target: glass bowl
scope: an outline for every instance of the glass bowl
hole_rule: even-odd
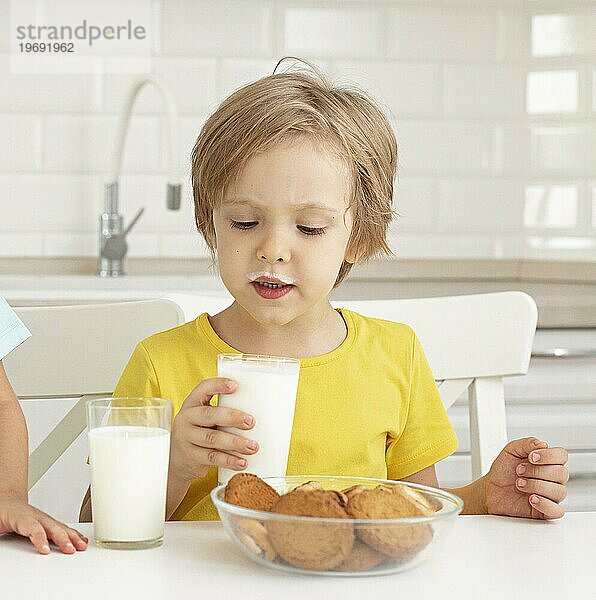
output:
[[[341,491],[357,485],[372,489],[378,486],[406,486],[420,492],[436,510],[432,515],[403,518],[365,519],[296,516],[244,508],[224,501],[224,484],[212,490],[211,497],[226,531],[243,553],[260,565],[289,572],[337,576],[359,576],[387,574],[407,570],[424,562],[439,548],[451,529],[456,517],[463,509],[463,501],[453,494],[434,488],[406,482],[357,477],[304,475],[269,478],[262,479],[279,493],[284,494],[305,483],[315,481],[324,489]]]

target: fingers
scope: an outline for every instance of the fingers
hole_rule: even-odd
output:
[[[39,522],[45,531],[47,538],[53,542],[58,548],[62,552],[66,554],[72,554],[78,551],[83,551],[87,549],[88,543],[88,538],[77,531],[64,524],[59,522],[44,514],[43,518]]]
[[[237,383],[227,378],[219,377],[205,379],[200,382],[190,393],[184,401],[184,407],[189,408],[197,406],[204,406],[208,405],[213,395],[218,394],[227,394],[232,393],[236,389]]]
[[[227,427],[246,431],[254,427],[255,421],[253,416],[237,409],[211,405],[210,400],[214,394],[232,394],[237,388],[238,383],[222,376],[203,380],[191,391],[173,422],[172,431],[172,441],[170,457],[170,472],[175,473],[175,477],[186,480],[197,477],[203,477],[211,465],[238,470],[246,469],[248,462],[238,454],[253,454],[258,451],[258,445],[255,441],[221,430]]]
[[[532,515],[534,518],[537,516],[544,519],[557,519],[562,517],[565,513],[562,507],[558,504],[547,498],[542,497],[538,495],[532,495],[528,499],[531,507],[533,508]]]
[[[558,503],[563,501],[567,495],[566,487],[561,484],[548,481],[544,481],[540,479],[534,479],[518,478],[516,481],[516,486],[519,491],[529,494],[535,494],[551,500]]]
[[[82,551],[86,550],[88,543],[88,538],[77,531],[61,523],[52,520],[50,524],[46,526],[46,529],[48,536],[63,553],[70,554],[74,553],[76,551]]]
[[[210,401],[214,394],[233,393],[237,386],[236,382],[226,378],[211,378],[204,380],[196,386],[185,400],[184,405],[186,417],[192,424],[202,427],[233,427],[246,430],[252,428],[255,423],[254,417],[240,410],[225,407],[211,406]]]
[[[527,458],[531,463],[538,464],[565,465],[568,460],[568,452],[563,448],[558,447],[554,448],[548,448],[548,443],[533,437],[529,437],[511,441],[507,444],[506,449],[512,454],[521,458]]]
[[[240,410],[215,406],[206,405],[189,409],[186,413],[186,417],[191,424],[200,427],[232,427],[244,430],[250,429],[254,427],[255,421],[254,417]]]
[[[195,464],[204,465],[212,465],[227,468],[234,470],[240,471],[246,468],[248,463],[246,459],[229,454],[216,449],[201,448],[197,448],[195,452],[196,460]]]
[[[48,536],[61,551],[66,554],[72,554],[76,552],[76,549],[70,538],[65,526],[62,525],[54,521],[45,525],[46,531]]]
[[[548,465],[563,465],[567,463],[568,459],[568,452],[563,448],[558,447],[554,448],[548,448],[531,451],[528,456],[528,460],[533,464]]]
[[[244,454],[254,454],[258,449],[258,443],[254,440],[249,439],[215,429],[205,428],[193,428],[190,441],[197,446],[212,449],[216,449]]]
[[[83,551],[87,549],[88,543],[88,538],[76,530],[66,526],[64,526],[66,529],[70,539],[71,543],[73,544],[77,551]]]
[[[44,554],[50,554],[50,542],[54,542],[64,553],[71,554],[78,550],[85,550],[89,540],[77,531],[57,521],[47,514],[24,501],[19,499],[5,500],[4,505],[3,532],[13,531],[18,534],[29,538],[39,553]]]
[[[233,454],[242,454],[251,455],[257,452],[259,448],[257,441],[216,429],[220,427],[230,427],[247,430],[254,427],[255,421],[253,417],[235,409],[207,406],[193,407],[187,411],[186,417],[192,426],[186,429],[186,441],[193,445],[192,452],[192,464],[197,465],[199,469],[197,476],[204,476],[204,469],[199,465],[214,465],[239,470],[246,468],[247,461]]]
[[[258,451],[258,445],[256,441],[214,429],[195,427],[192,431],[189,441],[194,445],[192,452],[193,464],[199,465],[200,472],[204,472],[200,465],[212,465],[229,468],[235,470],[244,470],[248,464],[246,460],[237,454],[243,454],[252,455]]]
[[[529,437],[515,440],[508,443],[505,448],[508,452],[519,458],[526,458],[533,450],[547,448],[548,444],[535,437]]]
[[[54,543],[63,553],[72,554],[78,550],[82,551],[86,549],[88,544],[88,538],[75,530],[53,519],[48,515],[35,509],[31,509],[37,514],[33,517],[28,517],[17,523],[15,528],[15,532],[29,538],[39,553],[44,554],[50,554],[50,541]]]
[[[62,526],[49,517],[31,518],[27,518],[15,528],[16,533],[28,537],[37,550],[41,554],[49,554],[50,550],[49,541],[53,541],[63,553],[73,554],[76,550],[65,530],[65,526]]]
[[[554,519],[561,518],[565,512],[559,504],[567,497],[567,490],[565,485],[569,479],[568,469],[564,466],[568,460],[568,453],[563,447],[549,448],[547,443],[536,438],[531,437],[512,442],[512,452],[527,460],[519,464],[516,470],[517,478],[515,484],[517,490],[528,495],[528,501],[532,509],[532,516],[547,519]]]
[[[569,481],[569,471],[564,465],[554,465],[540,466],[527,463],[521,463],[516,470],[516,474],[525,478],[539,479],[556,483],[565,484]]]
[[[42,526],[38,521],[32,519],[21,527],[15,527],[15,532],[29,538],[36,549],[41,554],[50,554],[50,549],[45,529]]]

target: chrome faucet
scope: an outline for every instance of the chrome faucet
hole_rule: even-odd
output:
[[[177,119],[178,115],[173,95],[160,80],[153,76],[146,76],[137,80],[130,90],[120,114],[116,139],[105,190],[105,210],[100,216],[99,239],[99,258],[96,275],[103,277],[116,277],[124,275],[123,260],[126,255],[128,246],[125,238],[145,210],[143,206],[124,230],[123,217],[118,211],[119,189],[119,181],[122,164],[122,158],[128,125],[133,105],[139,92],[145,84],[152,84],[156,88],[165,104],[167,113],[169,173],[167,187],[167,209],[176,210],[180,209],[181,189],[180,179],[176,176],[177,170],[176,154],[177,142]]]

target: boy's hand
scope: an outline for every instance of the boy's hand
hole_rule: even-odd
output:
[[[246,460],[230,453],[253,455],[258,449],[258,445],[249,439],[222,431],[218,431],[217,427],[234,427],[244,431],[254,427],[254,418],[241,410],[211,406],[210,401],[214,394],[233,393],[238,383],[226,378],[210,378],[204,380],[196,386],[185,400],[173,423],[170,457],[170,474],[178,481],[189,483],[195,478],[205,476],[210,466],[215,465],[241,471],[247,466]]]
[[[87,548],[88,538],[77,531],[57,521],[45,513],[33,507],[23,500],[12,496],[0,496],[0,534],[13,532],[29,538],[40,554],[50,554],[49,540],[53,542],[63,553],[72,554],[77,551],[82,551]]]
[[[568,459],[568,452],[563,448],[548,448],[548,444],[535,438],[531,437],[510,441],[494,461],[489,472],[484,476],[487,513],[491,514],[541,519],[557,519],[565,514],[559,503],[565,499],[567,492],[565,485],[569,479],[569,474],[565,465]]]

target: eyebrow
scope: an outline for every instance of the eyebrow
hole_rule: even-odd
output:
[[[314,202],[305,202],[301,203],[292,204],[292,206],[295,210],[314,209],[322,210],[328,212],[335,214],[339,212],[337,210],[325,205]],[[246,205],[250,206],[254,208],[260,208],[258,205],[254,204],[248,200],[237,198],[236,199],[226,200],[222,201],[222,205],[227,206],[242,205]]]

